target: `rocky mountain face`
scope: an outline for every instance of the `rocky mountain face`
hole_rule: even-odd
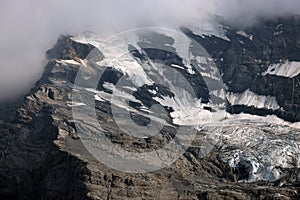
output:
[[[245,112],[260,115],[275,114],[281,118],[292,122],[299,121],[299,103],[300,82],[299,65],[300,31],[299,20],[295,18],[290,18],[289,20],[281,19],[263,22],[253,27],[242,30],[232,27],[224,27],[227,40],[217,37],[211,36],[200,36],[189,30],[184,30],[186,34],[202,44],[209,53],[213,56],[218,67],[221,71],[223,80],[226,85],[229,92],[236,94],[242,94],[247,95],[246,91],[249,90],[258,95],[269,96],[275,97],[278,105],[272,109],[265,107],[259,107],[256,105],[236,105],[233,101],[228,108],[228,112],[235,113]],[[244,98],[239,95],[235,95],[239,98]]]
[[[155,42],[155,38],[165,42],[169,48],[175,48],[168,52],[159,50],[147,49],[141,53],[133,46],[128,44],[131,65],[136,61],[139,65],[155,60],[173,68],[189,81],[200,104],[205,104],[201,109],[193,110],[195,105],[188,101],[180,102],[180,94],[165,87],[153,77],[141,79],[139,71],[132,71],[122,68],[123,62],[118,63],[120,67],[112,65],[106,67],[96,88],[80,88],[74,84],[79,69],[83,68],[92,73],[98,73],[99,67],[92,65],[86,66],[87,59],[92,59],[105,65],[108,55],[101,42],[91,38],[75,38],[68,36],[61,36],[54,47],[47,52],[48,63],[42,76],[30,93],[13,106],[3,109],[0,125],[0,199],[163,199],[299,199],[299,175],[300,131],[290,123],[300,121],[299,109],[300,103],[300,30],[299,21],[295,19],[280,19],[276,21],[265,22],[253,27],[242,30],[223,25],[218,27],[219,34],[201,34],[192,28],[182,28],[183,34],[201,44],[212,57],[221,74],[226,89],[221,96],[226,97],[226,110],[230,113],[246,113],[254,115],[228,115],[222,124],[204,125],[196,128],[188,124],[186,119],[191,115],[197,119],[199,113],[214,112],[211,107],[211,96],[204,73],[199,74],[192,65],[187,65],[180,55],[170,53],[178,50],[178,46],[172,45],[177,39],[157,33],[153,38],[147,38],[143,45]],[[78,132],[72,112],[73,108],[89,106],[89,102],[74,102],[72,95],[75,90],[82,90],[86,97],[93,96],[98,122],[101,126],[101,130],[112,143],[133,152],[146,152],[159,149],[175,138],[178,127],[183,126],[186,131],[196,130],[196,136],[192,144],[182,156],[170,166],[154,172],[142,173],[130,173],[114,170],[100,162],[86,149]],[[153,116],[159,118],[164,118],[167,122],[155,137],[137,138],[125,133],[116,122],[112,107],[119,106],[121,110],[130,110],[131,118],[141,126],[147,125],[151,116],[144,114],[155,104],[161,104],[166,110],[165,116]],[[113,88],[118,88],[117,82],[123,75],[132,80],[140,87],[131,93],[119,93]],[[214,140],[214,145],[209,154],[204,156],[203,141]],[[91,126],[88,116],[80,123],[84,126]],[[127,107],[122,104],[122,99],[129,99]],[[186,116],[181,111],[182,107],[189,111]],[[88,58],[92,51],[97,53],[92,57]],[[177,106],[173,104],[173,99],[179,102]],[[208,78],[216,80],[212,73]],[[116,97],[116,101],[111,101],[111,97]]]

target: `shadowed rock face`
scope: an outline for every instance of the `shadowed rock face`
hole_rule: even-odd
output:
[[[213,127],[205,127],[198,132],[193,144],[183,156],[169,167],[155,172],[142,174],[131,174],[113,170],[99,162],[85,149],[75,128],[70,105],[72,88],[78,69],[83,65],[82,61],[94,48],[93,46],[76,42],[69,37],[60,37],[56,45],[46,53],[49,61],[42,76],[30,93],[11,108],[14,112],[6,111],[0,124],[0,199],[141,199],[299,199],[299,170],[297,165],[290,164],[288,168],[281,167],[276,161],[263,161],[268,164],[273,164],[282,176],[269,182],[263,180],[247,183],[253,176],[255,159],[264,154],[260,150],[263,146],[257,145],[256,136],[279,141],[278,146],[300,143],[299,130],[288,127],[267,124],[241,123],[235,126]],[[298,21],[289,21],[268,22],[245,31],[253,36],[253,41],[237,34],[233,27],[226,32],[230,42],[214,37],[200,37],[186,30],[186,34],[198,41],[213,55],[223,75],[224,82],[228,87],[228,92],[241,93],[248,89],[260,95],[274,95],[284,110],[273,111],[265,109],[258,109],[245,106],[231,106],[227,109],[232,112],[246,112],[263,115],[274,114],[291,121],[297,121],[300,102],[299,85],[295,85],[293,98],[291,90],[292,85],[299,75],[292,79],[267,75],[268,76],[256,75],[265,71],[268,64],[277,62],[281,59],[288,59],[296,61],[300,58],[299,52],[299,30]],[[96,111],[103,131],[112,142],[127,150],[141,152],[158,149],[170,141],[176,133],[177,126],[171,123],[165,126],[157,136],[143,139],[133,138],[122,132],[115,123],[112,116],[110,103],[106,101],[96,101]],[[154,94],[147,92],[158,87],[156,95],[173,96],[169,90],[159,85],[145,85],[133,94],[138,99],[145,105],[152,106]],[[205,158],[201,158],[201,145],[205,137],[214,137],[223,133],[223,138]],[[103,86],[104,82],[115,83],[123,73],[112,68],[108,68],[97,89],[110,93]],[[186,74],[182,74],[198,85],[199,96],[209,98],[202,79]],[[182,64],[180,58],[174,57],[166,59],[164,53],[152,51],[148,53],[154,58],[163,61],[171,59],[177,63]],[[132,117],[139,125],[146,125],[150,122],[147,117],[140,117],[138,113],[132,113]],[[284,24],[283,34],[275,38],[272,32],[280,23]],[[74,60],[77,64],[61,63],[61,60]],[[237,158],[232,155],[240,156],[235,165],[230,165],[231,160]],[[130,107],[139,108],[138,104],[131,102]],[[104,59],[100,50],[98,60]],[[243,150],[250,155],[242,155]],[[261,58],[261,63],[254,62]],[[135,55],[141,59],[143,55]],[[246,53],[241,52],[245,47]]]
[[[294,122],[300,120],[299,107],[300,109],[300,74],[294,77],[277,76],[271,73],[266,75],[263,72],[267,71],[268,67],[273,64],[282,63],[286,60],[300,62],[300,21],[296,18],[289,19],[279,19],[272,21],[265,21],[255,26],[242,31],[234,27],[228,27],[226,33],[227,37],[230,41],[215,37],[199,36],[188,30],[183,30],[186,34],[203,45],[208,52],[215,58],[215,61],[222,74],[223,81],[228,86],[228,91],[236,93],[242,93],[249,89],[259,95],[269,96],[274,96],[282,109],[273,111],[262,109],[258,109],[245,106],[229,106],[228,111],[235,113],[245,112],[253,114],[263,115],[268,114],[274,114],[286,120]]]

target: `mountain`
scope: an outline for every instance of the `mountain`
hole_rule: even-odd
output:
[[[118,36],[109,41],[104,41],[91,34],[85,34],[76,37],[68,36],[61,36],[53,48],[46,53],[48,61],[42,76],[30,93],[13,105],[4,105],[0,123],[1,138],[0,147],[0,199],[267,199],[299,199],[299,128],[300,115],[298,111],[300,104],[300,21],[294,18],[260,22],[261,24],[241,30],[224,22],[210,22],[204,25],[182,27],[176,31],[153,29],[151,32]],[[139,172],[140,157],[132,158],[132,163],[126,163],[131,155],[146,155],[150,152],[156,152],[173,141],[179,143],[185,151],[169,166],[161,167],[162,160],[155,153],[143,160],[146,173],[131,173],[130,169]],[[123,149],[130,153],[123,154],[120,150],[113,153],[107,148],[102,155],[94,145],[98,138],[97,146],[106,138],[118,149]],[[121,157],[125,161],[116,164],[109,161]],[[158,131],[156,135],[147,136],[154,130]],[[136,131],[141,135],[130,135]],[[177,153],[170,150],[167,154]]]

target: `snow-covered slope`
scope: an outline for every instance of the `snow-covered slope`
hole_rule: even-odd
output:
[[[133,94],[137,92],[139,88],[146,85],[151,88],[144,92],[150,93],[152,100],[171,110],[170,115],[173,120],[173,123],[181,125],[196,125],[207,122],[212,121],[212,113],[204,107],[211,107],[217,110],[220,105],[224,110],[225,103],[225,99],[223,99],[223,104],[219,102],[217,103],[210,100],[204,103],[201,97],[202,93],[195,94],[198,86],[191,84],[189,78],[193,79],[200,84],[202,75],[208,84],[208,80],[216,82],[212,84],[213,89],[223,90],[220,76],[217,68],[213,65],[209,64],[213,62],[212,58],[208,57],[205,51],[198,47],[198,51],[193,50],[192,47],[196,48],[195,42],[190,39],[182,33],[161,29],[154,29],[155,32],[149,36],[139,35],[134,33],[129,36],[125,34],[106,41],[99,39],[94,35],[73,38],[74,42],[87,43],[94,45],[104,55],[104,59],[96,63],[100,69],[112,68],[122,74],[127,78],[118,79],[118,83],[115,83],[117,90],[113,90],[114,93],[123,89],[122,93],[133,97]],[[175,59],[168,61],[169,67],[165,63],[165,58],[152,58],[146,55],[152,52],[147,52],[147,49],[153,49],[164,52],[167,57],[170,53]],[[154,86],[156,84],[167,86],[168,94],[161,94]],[[141,104],[140,109],[149,112],[151,106],[143,104],[143,99],[133,102]],[[108,99],[99,93],[96,99]],[[129,50],[133,46],[137,51],[130,54]],[[141,54],[144,58],[137,57],[136,53]],[[130,92],[123,88],[131,88]],[[162,39],[166,43],[161,43]],[[194,42],[194,46],[190,46]],[[225,97],[218,97],[221,99]]]

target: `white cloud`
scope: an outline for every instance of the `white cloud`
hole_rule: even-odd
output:
[[[224,16],[226,19],[243,24],[251,24],[256,21],[257,17],[272,17],[285,15],[289,13],[298,14],[300,7],[298,0],[267,0],[263,1],[255,0],[250,1],[232,0],[124,0],[47,0],[43,1],[37,0],[2,0],[0,3],[0,25],[1,29],[0,36],[0,98],[11,95],[8,93],[20,93],[25,89],[29,89],[33,83],[40,75],[43,69],[43,59],[44,52],[54,44],[58,36],[65,33],[74,34],[89,31],[99,32],[108,34],[112,32],[121,30],[149,25],[158,25],[162,26],[176,24],[182,24],[196,22],[201,18],[205,18],[208,12]]]

